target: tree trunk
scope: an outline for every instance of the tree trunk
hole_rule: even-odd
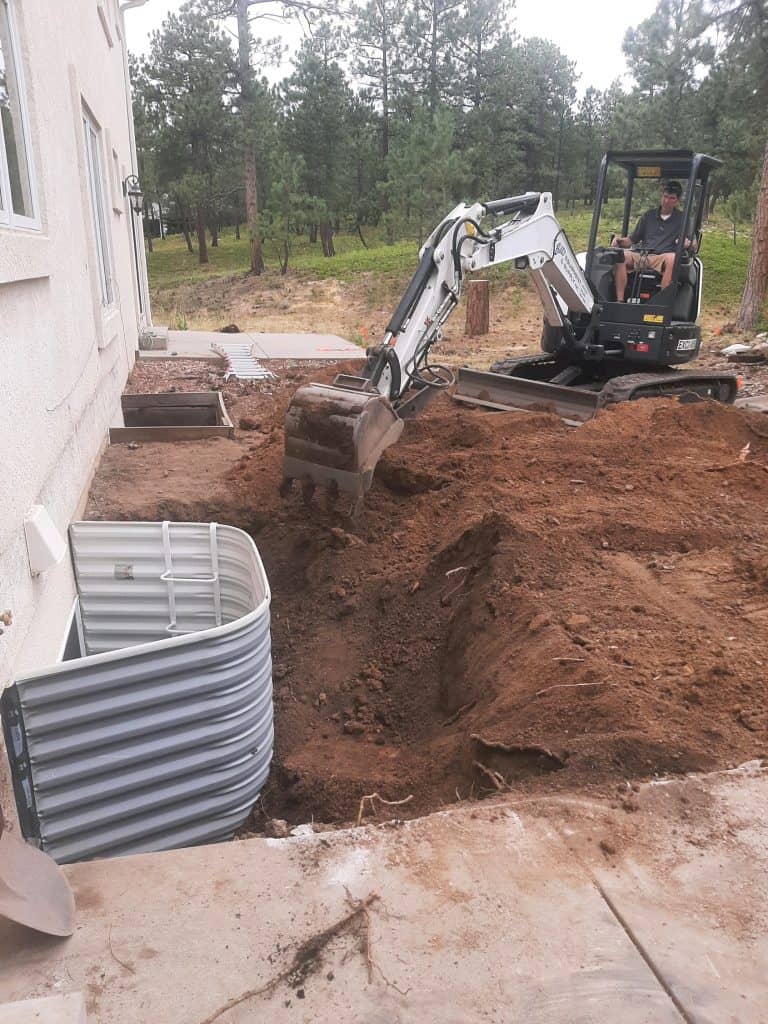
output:
[[[437,104],[438,94],[437,71],[437,58],[438,46],[437,41],[438,19],[439,16],[437,4],[433,2],[431,6],[431,31],[430,50],[429,73],[429,107],[430,113],[434,113]]]
[[[147,226],[142,222],[143,231],[149,253],[153,253],[153,249],[152,226],[151,221]]]
[[[477,30],[474,40],[475,45],[474,54],[474,72],[473,95],[473,104],[475,111],[480,108],[482,101],[482,95],[480,85],[480,68],[484,65],[482,64],[483,56],[483,35],[481,30]]]
[[[387,215],[390,210],[390,203],[386,184],[389,180],[388,167],[388,158],[390,142],[389,57],[389,27],[386,15],[387,11],[386,4],[381,4],[382,18],[382,38],[381,42],[382,56],[382,142],[381,146],[382,170],[382,179],[385,184],[382,194],[382,211],[385,216],[387,244],[394,245],[394,226]]]
[[[210,220],[211,246],[214,247],[218,247],[218,217],[215,212],[210,215],[209,222]]]
[[[250,252],[250,270],[256,275],[260,275],[264,269],[264,263],[260,233],[258,203],[256,183],[256,160],[255,145],[247,144],[246,149],[245,161],[246,195],[246,211],[248,227]]]
[[[189,213],[186,209],[182,216],[182,230],[184,235],[188,253],[192,254],[194,251],[191,238],[190,221]]]
[[[363,246],[363,247],[367,249],[368,245],[363,235],[362,228],[360,221],[358,219],[356,226],[358,235]]]
[[[735,324],[740,330],[749,331],[754,329],[760,316],[768,282],[768,142],[764,152],[761,179],[753,225],[752,248],[745,286]]]
[[[556,213],[559,206],[561,166],[563,142],[564,126],[566,108],[565,95],[562,99],[561,113],[559,121],[559,127],[557,144],[555,174],[555,183],[553,191],[553,208]]]
[[[489,330],[489,281],[485,279],[476,279],[468,282],[467,289],[467,301],[465,334],[469,337],[473,337],[487,334]]]
[[[235,238],[238,242],[241,239],[239,214],[237,215],[235,226]]]
[[[316,244],[318,235],[318,227],[317,223],[312,223],[309,227],[309,240],[308,238],[310,244]]]
[[[196,218],[196,231],[198,243],[198,261],[200,265],[208,264],[207,243],[206,239],[204,210],[202,206],[198,204]]]
[[[253,274],[260,275],[264,269],[264,264],[260,231],[256,171],[256,151],[252,125],[253,113],[253,74],[250,64],[250,33],[248,17],[249,0],[237,0],[238,50],[238,62],[241,97],[241,117],[245,146],[244,175],[246,218],[248,226],[250,253],[250,269]]]
[[[319,226],[319,230],[323,254],[326,258],[335,256],[335,250],[333,242],[333,230],[330,220],[323,220]]]
[[[389,34],[388,11],[386,3],[382,3],[380,8],[382,32],[381,39],[381,52],[382,56],[381,77],[382,109],[382,147],[381,154],[386,176],[386,163],[389,151],[389,132],[390,128],[389,121]]]

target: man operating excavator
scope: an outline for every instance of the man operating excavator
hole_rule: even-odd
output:
[[[651,270],[661,272],[661,290],[671,283],[677,243],[683,226],[683,215],[678,206],[682,193],[680,181],[670,180],[663,184],[659,206],[648,210],[641,216],[634,230],[629,236],[612,238],[611,247],[627,248],[623,262],[615,264],[614,275],[617,301],[624,302],[628,273],[633,270]],[[684,247],[691,248],[690,240],[686,239]],[[635,247],[638,251],[632,251],[629,247]]]

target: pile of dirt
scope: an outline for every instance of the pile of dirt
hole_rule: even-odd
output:
[[[616,407],[575,431],[551,415],[492,414],[460,408],[445,395],[407,426],[400,442],[384,454],[360,522],[328,509],[319,495],[306,507],[297,489],[286,501],[279,497],[283,413],[301,380],[327,379],[338,369],[283,366],[276,384],[221,384],[232,419],[250,426],[233,439],[109,448],[92,485],[90,518],[213,519],[241,526],[254,534],[272,585],[277,762],[263,800],[267,815],[290,820],[353,820],[362,796],[374,792],[393,800],[414,796],[398,813],[421,813],[448,802],[509,788],[526,791],[625,788],[627,780],[726,766],[768,754],[768,702],[763,677],[768,660],[768,542],[764,525],[768,482],[768,427],[764,418],[708,403],[682,405],[658,399]],[[130,384],[133,391],[210,386],[212,371],[189,364],[139,365]]]

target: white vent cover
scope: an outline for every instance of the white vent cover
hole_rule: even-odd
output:
[[[43,572],[62,561],[67,551],[67,545],[43,505],[33,505],[25,516],[24,527],[29,559],[30,571],[34,576]]]

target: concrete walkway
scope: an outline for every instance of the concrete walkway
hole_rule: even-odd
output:
[[[636,794],[626,786],[610,803],[562,798],[523,802],[510,798],[473,804],[413,822],[274,840],[256,839],[170,853],[77,865],[66,868],[78,902],[79,923],[72,939],[56,942],[8,924],[0,925],[0,1001],[83,992],[90,1020],[107,1024],[200,1024],[249,989],[252,995],[215,1018],[222,1024],[250,1021],[457,1024],[480,1021],[535,1024],[664,1024],[766,1024],[768,1017],[768,771],[750,765],[736,772],[648,785]],[[335,930],[362,900],[369,908]]]
[[[198,331],[168,331],[168,349],[140,350],[140,359],[165,359],[171,357],[190,359],[214,359],[218,357],[211,345],[251,344],[254,357],[258,359],[332,360],[351,359],[365,359],[364,349],[335,335],[306,333],[271,334],[250,332],[229,333]]]

